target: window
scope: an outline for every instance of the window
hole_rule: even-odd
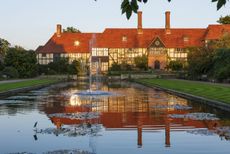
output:
[[[189,37],[188,36],[184,36],[183,40],[185,41],[183,42],[188,42],[189,41]]]
[[[46,57],[46,53],[42,53],[42,57]]]
[[[61,55],[59,53],[55,53],[53,56],[53,61],[55,62],[60,60]]]
[[[74,46],[79,46],[80,44],[80,42],[78,40],[74,42]]]
[[[127,36],[123,36],[122,39],[123,42],[127,42]]]
[[[92,56],[108,56],[108,49],[106,48],[93,48],[92,51]]]
[[[103,56],[103,50],[98,50],[97,52],[97,56]]]
[[[181,48],[176,48],[176,51],[181,51],[182,53],[183,49]]]
[[[97,51],[96,53],[97,49],[95,48],[93,48],[92,51],[92,56],[97,56]]]

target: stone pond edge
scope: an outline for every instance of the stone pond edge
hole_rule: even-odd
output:
[[[17,93],[29,92],[29,91],[41,89],[55,84],[58,84],[64,81],[58,81],[56,82],[50,83],[37,85],[33,86],[31,86],[20,88],[15,89],[3,92],[0,92],[0,99],[15,95],[19,94]]]
[[[195,101],[205,104],[218,108],[222,110],[224,110],[230,112],[230,104],[226,104],[226,103],[214,100],[209,99],[202,97],[186,93],[177,91],[175,90],[170,89],[161,87],[162,86],[154,85],[148,85],[148,84],[136,81],[131,81],[142,85],[143,85],[147,87],[153,88],[154,89],[163,91],[169,93],[169,94],[173,94],[180,97],[194,101]]]

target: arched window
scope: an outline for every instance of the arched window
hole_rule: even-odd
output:
[[[160,69],[160,62],[161,61],[157,60],[154,62],[154,68],[156,69]]]

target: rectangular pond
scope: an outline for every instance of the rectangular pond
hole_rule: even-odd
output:
[[[230,154],[230,113],[226,112],[172,95],[136,84],[124,82],[114,83],[99,86],[101,91],[109,91],[112,95],[95,95],[91,96],[85,95],[79,95],[79,92],[87,90],[88,84],[84,82],[76,83],[64,83],[33,91],[27,93],[23,93],[0,100],[0,153],[7,154],[35,153],[60,154],[128,154],[150,154],[154,153],[159,154]]]

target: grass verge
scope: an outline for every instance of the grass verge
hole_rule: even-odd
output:
[[[230,104],[230,87],[222,85],[217,85],[208,83],[204,83],[189,81],[178,80],[160,79],[138,79],[137,82],[145,85],[154,86],[158,86],[160,87],[178,91],[179,92],[181,92],[191,94],[197,96],[203,97],[209,99],[218,101]]]
[[[41,85],[51,84],[54,83],[58,82],[58,80],[50,79],[31,79],[33,80],[28,80],[16,82],[10,83],[0,83],[0,92],[4,92],[12,90],[21,88],[30,87]]]

